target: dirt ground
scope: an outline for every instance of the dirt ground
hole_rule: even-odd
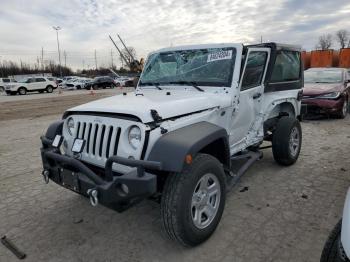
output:
[[[62,94],[60,94],[56,91],[52,94],[45,94],[31,93],[25,96],[0,96],[0,120],[6,120],[30,118],[38,118],[38,117],[56,114],[62,114],[68,108],[91,101],[131,90],[128,88],[123,88],[123,90],[119,89],[102,90],[94,91],[91,95],[90,91],[83,90],[77,91],[66,91]]]
[[[25,261],[197,261],[294,261],[319,261],[323,245],[330,231],[341,216],[345,195],[350,183],[350,163],[349,159],[350,137],[350,116],[343,120],[325,119],[302,122],[303,145],[300,157],[296,164],[288,168],[279,166],[274,162],[270,149],[264,150],[264,158],[253,166],[242,179],[240,183],[228,194],[225,211],[220,224],[215,233],[208,241],[196,248],[184,248],[167,239],[166,235],[161,226],[158,203],[148,201],[144,201],[133,208],[121,214],[101,206],[93,208],[86,199],[52,183],[45,185],[41,177],[41,162],[39,152],[40,145],[39,136],[44,133],[49,123],[61,117],[61,113],[68,107],[113,94],[102,93],[95,96],[70,95],[54,98],[28,99],[9,102],[0,102],[0,236],[5,235],[27,254]],[[17,261],[13,254],[0,244],[0,262]]]

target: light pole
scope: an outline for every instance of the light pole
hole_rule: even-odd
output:
[[[3,68],[4,70],[3,66],[2,62],[1,64],[0,62],[1,72],[1,76],[4,77]],[[1,63],[2,56],[0,56],[0,61]]]
[[[58,31],[62,29],[61,28],[60,26],[53,26],[53,29],[56,31],[57,39],[58,52],[59,58],[59,64],[60,76],[62,79],[62,75],[61,62],[60,48],[59,44]]]

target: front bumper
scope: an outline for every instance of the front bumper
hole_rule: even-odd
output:
[[[310,99],[302,99],[302,104],[301,106],[302,114],[313,113],[320,113],[318,114],[325,113],[332,114],[337,113],[342,110],[344,99],[345,98],[341,97],[337,99],[318,99],[314,98]]]
[[[84,163],[70,156],[62,155],[58,149],[51,147],[51,141],[43,136],[42,139],[43,146],[41,149],[41,154],[43,165],[43,175],[46,182],[52,180],[57,184],[78,193],[90,198],[91,205],[101,204],[114,209],[120,212],[123,211],[139,201],[156,193],[157,191],[157,176],[148,172],[151,170],[161,170],[161,163],[151,161],[133,160],[116,156],[109,157],[106,163],[103,175],[97,174]],[[113,172],[112,167],[115,162],[126,166],[135,167],[129,172],[122,175]]]

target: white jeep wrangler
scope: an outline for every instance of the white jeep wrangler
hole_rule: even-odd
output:
[[[206,240],[215,230],[221,218],[225,204],[226,193],[238,180],[251,164],[262,157],[261,149],[271,147],[276,161],[282,165],[292,165],[297,159],[301,148],[302,134],[299,120],[303,81],[303,67],[300,57],[300,47],[268,43],[246,46],[240,44],[209,44],[166,48],[150,54],[135,91],[81,105],[66,111],[62,120],[51,124],[42,140],[43,175],[45,182],[53,181],[58,184],[90,198],[93,207],[99,203],[121,212],[144,198],[159,199],[163,224],[170,237],[184,245],[194,246]],[[264,141],[271,142],[271,146],[260,146]]]

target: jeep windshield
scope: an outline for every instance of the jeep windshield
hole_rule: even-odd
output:
[[[154,53],[148,59],[140,79],[139,86],[145,86],[174,85],[203,86],[209,86],[230,87],[231,85],[232,78],[236,55],[236,49],[231,47],[227,48],[217,48],[203,49],[183,50]]]

